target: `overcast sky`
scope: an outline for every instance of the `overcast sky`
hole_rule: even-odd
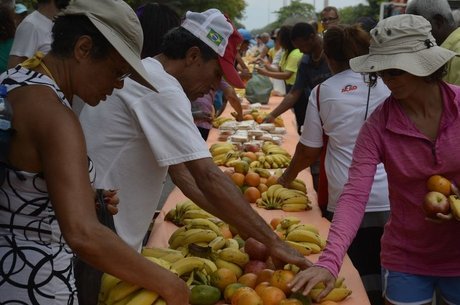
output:
[[[249,30],[260,28],[270,23],[275,21],[278,16],[272,12],[276,11],[285,4],[288,5],[290,4],[290,0],[245,0],[247,4],[248,4],[246,8],[245,13],[246,18],[241,21],[246,27]],[[335,6],[338,8],[360,4],[368,4],[368,2],[364,0],[328,0],[330,6]],[[324,7],[324,0],[301,0],[303,2],[311,4],[315,6],[315,11],[318,12]]]

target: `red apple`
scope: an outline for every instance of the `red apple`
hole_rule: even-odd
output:
[[[269,254],[268,247],[267,249],[266,245],[260,242],[255,239],[250,237],[250,238],[246,239],[244,246],[244,250],[249,256],[251,260],[255,260],[264,261],[268,258]]]
[[[424,199],[423,208],[424,211],[426,215],[427,216],[431,218],[437,218],[437,213],[448,214],[449,214],[450,210],[450,205],[446,196],[443,194],[439,192],[435,191],[432,191],[427,193]]]

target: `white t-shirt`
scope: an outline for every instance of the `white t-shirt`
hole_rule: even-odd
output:
[[[12,47],[10,51],[10,55],[28,57],[32,57],[38,50],[46,54],[50,51],[52,40],[52,31],[53,21],[37,11],[35,11],[29,15],[21,22],[16,31]]]
[[[300,140],[303,145],[311,147],[323,147],[322,130],[329,136],[325,162],[325,169],[328,180],[328,211],[334,212],[339,197],[348,178],[348,170],[351,164],[353,151],[359,131],[364,122],[366,114],[366,105],[369,86],[364,82],[363,75],[349,70],[345,70],[325,80],[320,86],[320,114],[323,123],[322,127],[317,105],[317,86],[311,91],[302,134]],[[389,210],[389,204],[387,180],[383,164],[379,164],[377,170],[368,203],[366,207],[366,212],[384,211]],[[369,104],[367,118],[373,112],[376,107],[390,95],[390,91],[379,78],[377,85],[370,90]]]
[[[114,218],[117,232],[122,239],[136,249],[140,249],[142,242],[157,207],[167,172],[168,166],[203,158],[211,157],[208,147],[202,138],[193,120],[191,109],[191,103],[185,94],[179,82],[172,76],[165,72],[161,64],[153,58],[145,58],[143,63],[160,94],[126,78],[123,90],[116,90],[107,100],[96,107],[85,106],[80,114],[80,118],[87,142],[88,152],[96,167],[96,179],[95,184],[97,188],[119,188],[118,194],[120,199],[119,212]]]

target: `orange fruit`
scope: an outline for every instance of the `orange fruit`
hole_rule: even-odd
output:
[[[262,290],[260,296],[262,300],[264,305],[278,305],[280,301],[286,299],[286,295],[285,294],[280,288],[272,286],[269,286]]]
[[[245,287],[243,284],[236,282],[237,283],[233,283],[226,286],[223,293],[225,301],[230,302],[232,297],[236,291],[240,288]]]
[[[247,188],[244,193],[244,196],[248,202],[253,203],[255,203],[257,199],[258,199],[261,197],[261,193],[260,192],[256,187],[251,186]]]
[[[244,185],[245,175],[240,173],[236,173],[236,172],[231,175],[231,178],[236,185],[240,187],[242,187]]]
[[[262,282],[258,284],[257,284],[255,288],[254,289],[259,296],[261,295],[262,290],[263,290],[271,285],[270,284],[269,282]]]
[[[237,277],[235,273],[231,270],[226,268],[220,268],[210,274],[211,285],[218,288],[222,291],[230,284],[238,282],[237,281]]]
[[[250,292],[251,291],[246,291],[238,295],[235,294],[232,298],[232,305],[263,305],[263,302],[259,295],[254,291]]]
[[[274,175],[273,175],[269,177],[268,176],[266,183],[267,187],[271,187],[270,186],[277,183],[278,177]]]
[[[252,115],[250,114],[246,114],[243,116],[243,120],[253,120],[254,119]]]
[[[290,293],[290,288],[288,287],[288,283],[294,278],[295,274],[293,271],[289,270],[276,270],[271,278],[270,283],[273,286],[280,288],[283,292],[287,294]]]
[[[239,299],[242,295],[247,294],[255,293],[255,292],[252,288],[244,286],[236,289],[231,297],[231,301],[232,305],[237,304],[237,303]]]
[[[262,193],[268,190],[268,186],[266,184],[260,183],[257,187],[261,193]]]
[[[219,228],[223,237],[227,239],[232,238],[233,238],[233,233],[232,233],[229,225],[225,223],[221,225],[220,224]]]
[[[281,219],[282,218],[276,217],[275,217],[271,219],[270,224],[273,229],[276,229],[278,225],[279,223],[280,225]]]
[[[258,284],[262,282],[270,282],[272,277],[274,273],[274,270],[270,269],[267,268],[260,271],[257,275],[257,279],[256,284]]]
[[[251,288],[255,288],[256,287],[257,275],[253,273],[245,273],[239,277],[237,281],[240,283],[244,284],[246,286]]]
[[[260,184],[258,185],[263,184],[265,184],[266,186],[267,178],[261,177],[260,178]]]
[[[242,157],[244,157],[248,158],[252,161],[257,161],[257,156],[254,152],[250,151],[249,151],[242,153]]]
[[[258,174],[254,172],[248,172],[245,177],[244,181],[246,185],[256,187],[260,184],[260,178],[259,174]]]
[[[427,181],[427,187],[429,191],[436,191],[441,193],[445,195],[445,196],[449,196],[451,193],[451,182],[446,178],[440,175],[432,175]]]

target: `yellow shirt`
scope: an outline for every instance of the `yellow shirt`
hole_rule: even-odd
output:
[[[451,59],[447,64],[447,73],[443,79],[447,82],[453,84],[460,85],[460,57],[456,56]],[[440,47],[442,47],[457,53],[460,53],[460,28],[458,28],[450,34]]]
[[[290,54],[286,56],[286,52],[279,63],[280,67],[282,71],[288,71],[293,72],[291,76],[287,79],[286,78],[285,83],[288,85],[293,85],[295,82],[298,66],[303,55],[298,49],[295,49],[289,53]]]

